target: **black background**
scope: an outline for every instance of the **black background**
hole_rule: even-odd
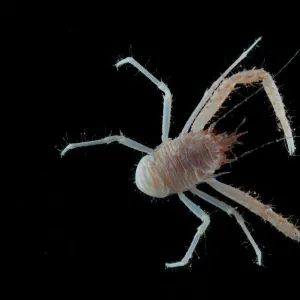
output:
[[[32,148],[41,149],[34,154],[38,162],[35,183],[38,200],[20,201],[20,212],[27,211],[36,218],[30,231],[27,226],[19,229],[19,236],[29,250],[19,255],[25,262],[32,253],[47,276],[46,282],[70,284],[70,291],[84,290],[83,295],[90,293],[100,297],[107,291],[112,296],[117,294],[142,298],[152,291],[163,290],[171,300],[182,291],[185,298],[191,295],[198,299],[226,295],[234,296],[241,291],[248,291],[249,295],[276,295],[282,292],[287,297],[292,295],[300,265],[300,246],[242,207],[238,207],[263,253],[263,267],[256,266],[254,251],[234,219],[194,196],[188,195],[211,216],[211,224],[197,248],[197,253],[187,267],[167,271],[163,264],[182,258],[201,221],[189,212],[175,195],[162,200],[156,200],[141,193],[134,184],[135,167],[143,154],[117,144],[74,150],[61,159],[58,151],[68,143],[101,138],[122,131],[125,135],[153,148],[161,142],[162,93],[131,66],[124,66],[117,71],[113,65],[121,58],[132,55],[152,73],[167,84],[174,96],[170,137],[176,137],[206,89],[258,36],[263,35],[262,41],[234,71],[263,67],[274,75],[283,67],[299,48],[299,41],[286,35],[255,32],[234,35],[220,34],[217,38],[209,32],[198,36],[172,35],[161,41],[142,42],[138,39],[127,38],[120,27],[120,40],[102,35],[102,30],[88,27],[64,28],[62,33],[38,44],[35,52],[40,56],[38,87],[35,95],[43,100],[34,102],[34,110],[40,112],[35,117],[38,125],[33,132]],[[225,168],[231,173],[219,179],[224,182],[259,194],[263,202],[275,205],[275,210],[296,221],[300,218],[298,179],[299,157],[289,157],[284,143],[280,142],[262,149]],[[248,120],[241,129],[249,132],[240,139],[244,144],[233,149],[236,155],[283,136],[277,129],[274,113],[263,90],[219,123],[219,131],[233,131],[246,115]],[[299,135],[299,54],[276,78],[295,132]],[[261,86],[257,83],[254,87],[241,87],[233,97],[225,103],[225,112]],[[203,190],[234,206],[236,204],[201,184]],[[39,243],[31,249],[30,236]]]
[[[16,14],[16,2],[13,0],[4,0],[6,1],[1,1],[0,10],[0,16],[15,16]]]

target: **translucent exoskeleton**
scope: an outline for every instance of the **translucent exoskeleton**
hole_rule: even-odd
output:
[[[109,136],[99,140],[69,144],[61,151],[62,157],[70,150],[76,148],[117,142],[146,154],[140,161],[136,169],[135,181],[138,188],[144,193],[153,197],[163,198],[175,193],[187,208],[201,220],[202,224],[197,228],[196,233],[184,257],[179,261],[165,264],[169,268],[183,266],[188,263],[201,237],[211,222],[209,215],[201,209],[199,205],[194,204],[184,193],[189,191],[234,217],[252,245],[257,257],[257,264],[262,265],[262,256],[261,251],[246,226],[243,218],[236,209],[205,193],[196,187],[199,183],[206,183],[219,192],[234,201],[240,204],[270,223],[285,235],[299,242],[300,238],[300,233],[294,225],[280,215],[274,212],[270,206],[265,205],[254,197],[238,189],[217,180],[215,172],[224,164],[230,162],[226,154],[234,145],[242,134],[235,132],[228,134],[215,134],[213,124],[204,130],[204,128],[220,108],[231,92],[235,90],[236,84],[250,84],[256,82],[261,83],[271,103],[279,123],[283,131],[289,154],[293,155],[295,148],[294,139],[281,96],[271,75],[263,69],[246,70],[227,77],[230,72],[242,61],[261,39],[259,38],[218,78],[206,92],[186,123],[178,137],[173,139],[169,138],[169,132],[171,113],[172,95],[166,84],[158,80],[133,58],[128,57],[117,62],[117,68],[125,64],[131,64],[143,74],[163,92],[162,144],[152,149],[122,135]]]

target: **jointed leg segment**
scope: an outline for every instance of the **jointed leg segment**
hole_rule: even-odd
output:
[[[242,205],[265,220],[271,223],[278,231],[282,232],[285,236],[289,237],[294,240],[300,242],[300,232],[295,225],[291,224],[289,221],[273,211],[271,207],[263,204],[255,198],[244,192],[229,185],[220,182],[215,179],[211,179],[206,182],[216,190],[224,195],[229,198]]]
[[[189,118],[184,127],[181,133],[182,134],[187,133],[189,130],[194,121],[200,112],[205,106],[209,100],[212,96],[214,92],[225,78],[242,60],[247,57],[248,53],[252,50],[261,39],[261,37],[259,37],[247,50],[243,52],[233,64],[229,66],[227,70],[213,83],[209,90],[206,91],[203,96],[201,100]]]
[[[128,57],[126,58],[121,60],[115,65],[117,68],[127,63],[129,63],[135,67],[151,81],[164,93],[163,97],[164,101],[163,113],[162,134],[162,140],[163,142],[168,140],[169,129],[170,125],[171,111],[172,100],[172,96],[170,91],[166,84],[156,78],[148,71],[133,58],[132,57]]]
[[[190,210],[192,212],[199,218],[201,219],[203,223],[199,226],[191,244],[190,245],[185,255],[182,260],[177,262],[171,263],[166,263],[166,267],[169,268],[184,266],[188,263],[201,237],[207,228],[210,222],[210,218],[209,217],[200,207],[196,205],[186,197],[183,193],[179,193],[178,195],[180,199]]]
[[[137,142],[122,135],[120,136],[117,135],[113,136],[109,136],[105,138],[97,140],[78,143],[74,143],[70,144],[62,150],[61,155],[62,156],[64,156],[69,150],[82,147],[93,146],[103,144],[108,144],[114,142],[118,142],[130,148],[149,154],[152,152],[152,149],[145,146]]]
[[[220,108],[231,92],[235,90],[235,85],[240,84],[249,84],[255,82],[261,81],[284,132],[290,155],[295,152],[295,146],[291,128],[287,118],[282,100],[277,87],[273,79],[269,73],[262,69],[258,70],[252,70],[240,72],[226,79],[226,77],[238,63],[244,59],[261,38],[259,38],[221,75],[205,93],[202,99],[186,123],[181,133],[182,134],[186,133],[190,130],[194,132],[202,130]],[[213,179],[206,180],[208,184],[224,195],[247,208],[251,211],[269,222],[288,237],[300,242],[300,232],[295,225],[291,224],[288,220],[277,214],[268,206],[263,204],[253,197],[244,192]],[[169,131],[171,115],[172,97],[171,93],[166,84],[156,78],[142,66],[131,56],[121,60],[115,65],[117,68],[128,63],[132,65],[142,73],[162,91],[164,100],[163,111],[162,134],[162,141],[165,142],[169,140]],[[166,267],[169,268],[184,266],[189,262],[201,237],[205,232],[210,222],[210,217],[197,205],[192,202],[182,193],[178,193],[178,197],[187,207],[192,212],[202,221],[187,251],[181,261],[170,263],[166,263]],[[236,209],[201,191],[194,187],[189,191],[224,211],[228,214],[234,216],[246,235],[254,249],[257,256],[257,261],[260,266],[262,263],[262,255],[260,250],[246,226],[243,218]],[[61,156],[64,156],[69,150],[77,148],[117,142],[133,149],[149,154],[153,153],[153,149],[147,147],[137,142],[122,135],[114,135],[97,140],[85,142],[68,144],[61,152]]]
[[[196,188],[194,188],[190,191],[200,197],[202,199],[208,202],[224,211],[229,215],[233,215],[236,219],[238,223],[242,228],[247,237],[254,249],[257,256],[257,261],[258,265],[262,265],[262,256],[261,251],[256,243],[253,238],[251,234],[246,226],[243,218],[238,212],[238,211],[229,205],[205,193]]]
[[[255,82],[262,81],[263,86],[274,109],[276,115],[281,125],[285,135],[288,149],[291,156],[295,150],[295,146],[293,138],[292,131],[285,113],[283,102],[276,85],[271,75],[263,69],[258,70],[251,70],[240,72],[228,78],[224,79],[218,88],[214,93],[210,99],[210,100],[199,114],[195,120],[192,126],[191,131],[195,132],[203,129],[204,127],[214,115],[220,108],[229,95],[235,88],[235,84],[249,84]]]

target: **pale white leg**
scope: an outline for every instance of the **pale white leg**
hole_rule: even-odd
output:
[[[261,39],[261,37],[259,37],[247,50],[243,52],[237,60],[219,77],[212,85],[209,90],[206,91],[198,105],[193,112],[186,123],[181,133],[182,134],[183,134],[188,132],[196,117],[197,117],[199,113],[206,104],[220,84],[231,71],[243,60],[254,47]]]
[[[166,267],[169,268],[179,267],[184,266],[188,263],[200,239],[200,238],[207,228],[210,222],[210,218],[209,217],[200,207],[196,205],[186,197],[183,193],[179,193],[178,195],[181,201],[188,207],[190,211],[196,215],[197,217],[201,219],[203,223],[199,226],[195,235],[185,255],[182,260],[177,262],[171,263],[166,263]]]
[[[211,179],[207,181],[208,184],[221,193],[229,198],[242,205],[251,211],[270,223],[286,236],[296,241],[300,242],[300,232],[295,225],[294,225],[280,215],[274,212],[271,207],[262,203],[255,198],[244,192],[240,190],[226,184],[220,182],[215,179]]]
[[[61,152],[61,156],[64,156],[69,150],[82,147],[93,146],[103,144],[108,144],[114,142],[118,142],[130,148],[149,154],[153,151],[152,149],[145,146],[133,140],[121,135],[121,136],[116,135],[114,136],[109,136],[105,138],[97,140],[78,143],[73,143],[66,146]]]
[[[224,211],[229,215],[233,215],[236,219],[238,223],[242,228],[248,239],[253,247],[255,252],[257,256],[257,261],[258,265],[262,265],[262,256],[261,251],[256,243],[253,238],[251,234],[246,226],[243,218],[238,211],[229,205],[205,193],[196,188],[191,188],[191,192],[195,194],[204,200],[219,208]]]
[[[117,68],[127,63],[131,64],[135,67],[151,81],[164,93],[163,97],[164,101],[163,110],[162,134],[162,140],[163,142],[168,140],[169,131],[171,114],[172,96],[170,91],[166,84],[156,78],[148,71],[142,66],[132,57],[128,57],[126,58],[121,60],[117,62],[116,66]]]
[[[294,154],[295,146],[291,128],[285,112],[284,104],[280,95],[277,87],[272,77],[269,73],[262,69],[257,70],[251,70],[240,72],[224,80],[219,87],[214,93],[209,102],[198,115],[193,124],[191,130],[195,132],[203,129],[204,127],[219,109],[232,91],[233,91],[236,84],[250,84],[254,82],[262,81],[262,84],[265,90],[272,105],[276,115],[280,123],[285,135],[286,141],[290,155]]]

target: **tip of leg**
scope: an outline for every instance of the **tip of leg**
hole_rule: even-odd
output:
[[[67,151],[65,148],[62,152],[61,150],[60,157],[61,155],[61,159],[65,154]]]
[[[60,154],[61,158],[63,157],[66,153],[67,152],[71,149],[72,149],[72,144],[70,144],[62,150]]]
[[[258,266],[262,266],[262,261],[261,260],[257,260],[257,264]]]
[[[247,55],[256,45],[262,38],[263,37],[259,37],[259,38],[255,40],[253,44],[244,52],[244,55]]]
[[[292,145],[288,145],[288,149],[290,156],[293,156],[295,153],[296,148],[295,147],[293,143]]]
[[[176,262],[174,263],[165,263],[165,267],[168,268],[172,268],[181,267],[185,265],[185,263],[180,262]]]
[[[132,58],[133,57],[128,57],[120,60],[114,65],[117,69],[124,64],[129,63],[131,62]]]
[[[262,257],[261,253],[258,253],[257,258],[257,265],[262,266]]]

